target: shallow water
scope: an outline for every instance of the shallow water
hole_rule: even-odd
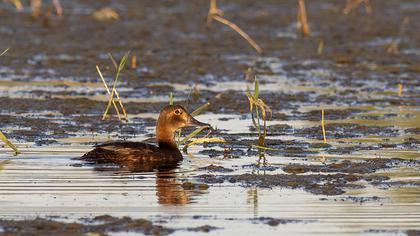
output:
[[[325,196],[315,195],[299,190],[294,190],[275,187],[268,189],[252,187],[245,188],[234,184],[216,184],[205,190],[186,190],[181,187],[181,182],[208,172],[198,170],[199,167],[214,164],[228,167],[246,165],[257,161],[255,157],[236,159],[211,158],[195,154],[186,158],[180,167],[169,173],[132,173],[113,171],[98,172],[89,167],[73,166],[81,161],[70,160],[88,150],[83,146],[57,148],[53,156],[48,148],[30,148],[30,154],[25,154],[4,163],[0,176],[0,216],[7,218],[19,219],[27,217],[42,216],[48,217],[57,216],[67,221],[85,217],[106,214],[117,216],[127,216],[163,221],[166,226],[180,228],[207,224],[222,228],[213,233],[245,233],[257,229],[261,231],[296,234],[315,233],[343,233],[356,235],[374,229],[381,229],[383,234],[403,234],[403,229],[419,229],[420,211],[420,189],[413,187],[379,189],[371,186],[364,189],[352,190],[341,196]],[[419,169],[405,168],[398,168],[390,172],[384,170],[383,175],[391,176],[393,180],[420,181]],[[288,223],[273,227],[252,219],[256,217],[269,217],[300,220],[296,223]],[[281,166],[296,159],[278,156],[270,156],[267,161],[270,165]],[[348,199],[349,196],[358,198],[375,196],[377,199],[359,203]],[[249,172],[242,167],[232,167],[239,172]],[[2,160],[9,160],[3,154]],[[184,230],[177,233],[184,236]]]

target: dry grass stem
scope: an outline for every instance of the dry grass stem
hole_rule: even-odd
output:
[[[248,67],[248,68],[245,74],[245,80],[248,81],[253,82],[255,78],[255,74],[253,69],[252,67]]]
[[[227,142],[222,138],[216,138],[218,137],[210,138],[206,138],[202,137],[204,138],[198,138],[195,140],[191,142],[186,145],[185,146],[183,149],[184,150],[195,144],[200,143],[222,143]]]
[[[301,35],[308,36],[310,35],[310,29],[308,23],[307,17],[305,4],[304,0],[299,0],[298,3],[298,13],[297,26],[297,30],[303,34]]]
[[[321,124],[322,128],[323,136],[324,143],[327,143],[326,135],[325,126],[324,111],[324,109],[322,109],[322,117]]]
[[[10,49],[8,48],[6,49],[1,53],[0,52],[0,57],[7,53],[7,51]]]
[[[387,48],[387,52],[391,54],[399,54],[399,46],[401,39],[400,39],[404,34],[408,25],[410,22],[410,18],[408,17],[404,17],[404,19],[399,28],[398,36],[396,37],[399,37],[392,42],[391,42]]]
[[[391,42],[387,48],[387,53],[392,54],[399,54],[399,45],[398,41],[393,41],[395,42]]]
[[[41,14],[42,4],[42,0],[31,0],[30,3],[30,5],[32,13],[31,13],[33,17],[37,17]],[[57,16],[61,17],[63,14],[63,10],[61,4],[59,0],[52,0],[51,3],[51,7],[50,5],[48,12],[47,10],[47,15],[51,14],[52,8],[54,9]]]
[[[248,41],[251,45],[258,53],[262,53],[262,48],[246,33],[242,30],[235,24],[219,16],[215,15],[214,14],[213,19],[218,21],[230,27],[243,37],[244,39]]]
[[[398,96],[400,96],[401,98],[403,91],[403,85],[404,84],[400,83],[398,85]]]
[[[96,68],[99,75],[103,83],[103,84],[107,91],[108,95],[111,95],[111,93],[107,84],[100,70],[98,65],[96,65]],[[121,118],[119,110],[116,104],[114,98],[112,102],[116,112],[119,120],[121,120]]]
[[[1,140],[8,146],[12,149],[14,150],[15,154],[16,155],[20,154],[20,152],[16,146],[10,142],[4,134],[0,131],[0,140]]]
[[[9,2],[13,4],[15,7],[17,11],[22,11],[23,9],[23,5],[21,1],[19,0],[9,0]]]
[[[318,44],[317,53],[318,55],[322,55],[324,47],[324,41],[321,39]]]
[[[131,68],[134,69],[137,67],[137,58],[134,54],[131,59]]]
[[[267,134],[267,128],[266,124],[267,118],[267,114],[271,114],[271,109],[264,102],[264,101],[259,98],[259,81],[255,78],[254,91],[253,93],[248,89],[246,93],[247,97],[248,97],[250,110],[251,115],[253,124],[257,128],[259,137],[258,142],[258,146],[265,146],[264,141],[265,143],[265,138]],[[260,115],[261,113],[261,118],[263,121],[263,130],[261,130]]]
[[[63,15],[63,11],[59,0],[52,0],[52,4],[56,12],[57,16],[61,16],[60,17]]]
[[[116,90],[114,91],[117,98],[119,104],[123,113],[123,115],[126,121],[128,121],[128,116],[125,108],[124,107],[122,100],[119,95],[118,91]]]
[[[115,60],[112,56],[113,55],[109,54],[112,61],[116,70],[116,75],[113,83],[113,87],[111,91],[111,94],[109,99],[108,104],[102,118],[103,120],[106,119],[107,115],[108,112],[114,100],[114,95],[118,97],[117,98],[118,100],[125,117],[126,121],[128,121],[128,116],[127,118],[126,112],[122,104],[122,101],[119,96],[117,91],[116,90],[116,85],[118,81],[120,74],[124,67],[128,59],[130,52],[126,52],[117,66],[117,64]]]
[[[353,9],[358,7],[361,3],[364,3],[365,11],[368,14],[372,13],[373,9],[371,5],[370,0],[347,0],[345,8],[343,9],[343,13],[347,15],[348,14],[350,14]]]
[[[320,161],[323,165],[324,164],[326,163],[326,157],[325,156],[321,156]]]
[[[207,25],[211,24],[212,20],[215,20],[230,27],[245,39],[258,53],[262,53],[262,48],[246,33],[235,24],[232,22],[222,17],[223,13],[220,9],[218,9],[216,4],[216,0],[210,0],[210,6],[207,18]]]
[[[214,15],[224,16],[223,15],[223,11],[217,8],[217,5],[216,0],[210,0],[210,6],[207,17],[207,25],[209,26],[211,23]]]

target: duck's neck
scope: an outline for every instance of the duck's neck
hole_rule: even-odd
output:
[[[159,148],[171,149],[175,149],[178,150],[178,147],[175,141],[174,132],[173,130],[167,130],[166,128],[162,128],[162,127],[158,125],[156,128],[156,136]]]

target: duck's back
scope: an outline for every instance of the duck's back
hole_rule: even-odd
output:
[[[146,169],[163,167],[167,165],[171,165],[182,160],[182,155],[178,149],[170,149],[160,148],[154,145],[140,142],[111,142],[96,146],[96,147],[91,151],[83,155],[81,159],[85,160],[93,164],[116,164],[121,166],[142,167]]]

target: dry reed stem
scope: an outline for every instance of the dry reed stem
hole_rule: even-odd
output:
[[[6,49],[1,53],[0,52],[0,57],[7,53],[7,51],[10,49],[8,48]]]
[[[267,114],[270,114],[271,117],[272,112],[269,106],[264,103],[264,101],[258,98],[258,99],[253,98],[255,97],[248,97],[248,98],[250,105],[250,109],[252,110],[254,105],[262,111],[261,114],[264,121],[264,128],[267,118]],[[254,125],[257,126],[255,121],[254,118],[255,117],[252,117]]]
[[[398,85],[398,96],[401,97],[402,95],[403,89],[403,85],[404,84],[400,83]]]
[[[323,137],[324,143],[327,143],[326,135],[325,126],[324,113],[324,109],[322,109],[322,118],[321,123],[322,127]]]
[[[324,41],[321,39],[318,44],[317,53],[318,55],[322,55],[324,47]]]
[[[122,110],[123,112],[124,117],[127,122],[128,120],[128,116],[125,109],[123,105],[122,99],[121,99],[117,90],[115,88],[115,94]]]
[[[57,16],[60,16],[61,17],[63,13],[63,11],[59,0],[52,0],[52,5],[54,6]]]
[[[116,75],[113,82],[113,86],[111,91],[111,95],[108,101],[107,107],[106,108],[103,114],[102,120],[105,120],[107,116],[107,114],[112,104],[112,102],[114,99],[114,94],[118,93],[116,89],[117,83],[120,76],[121,71],[122,71],[129,56],[130,52],[131,51],[126,52],[120,61],[119,65],[117,65],[115,60],[110,53],[109,55],[114,65],[116,70]],[[122,102],[118,95],[117,97],[118,99],[121,105],[122,105]],[[123,106],[122,108],[124,113],[125,113]]]
[[[325,156],[321,156],[320,162],[323,164],[327,163],[326,162],[326,157]]]
[[[403,21],[400,26],[398,34],[398,38],[391,42],[387,48],[387,52],[391,54],[399,54],[399,51],[400,37],[402,37],[405,32],[408,25],[410,21],[410,18],[408,17],[404,17]]]
[[[387,53],[392,54],[399,54],[399,46],[398,39],[397,41],[391,42],[387,48]]]
[[[108,94],[109,95],[111,95],[111,93],[107,84],[100,70],[98,65],[96,65],[96,68],[99,75]],[[121,118],[119,110],[116,104],[114,99],[113,98],[112,103],[115,109],[119,120],[121,120]]]
[[[307,17],[305,4],[304,0],[299,0],[298,3],[298,8],[299,6],[298,13],[297,26],[297,30],[303,34],[305,36],[309,36],[310,34],[310,29],[308,23]]]
[[[21,1],[19,0],[9,0],[9,2],[13,4],[15,7],[17,11],[22,11],[23,9],[23,5]]]
[[[131,68],[134,69],[137,67],[137,57],[134,55],[132,55],[131,62]]]
[[[213,19],[218,21],[228,26],[234,30],[239,34],[246,40],[250,43],[253,48],[259,53],[262,53],[262,48],[246,33],[235,24],[229,21],[228,20],[217,15],[213,15]]]
[[[245,74],[245,80],[248,81],[254,81],[255,77],[255,75],[254,71],[252,67],[248,67],[248,68]]]
[[[223,15],[223,11],[217,8],[217,5],[216,0],[210,0],[210,6],[207,17],[207,26],[210,26],[211,23],[214,15],[224,16]]]
[[[8,146],[12,149],[14,150],[15,154],[16,155],[20,154],[20,152],[15,145],[10,142],[4,134],[0,131],[0,140],[1,140]]]
[[[370,3],[370,0],[347,0],[345,8],[343,9],[343,13],[347,15],[347,14],[351,13],[352,10],[357,7],[363,2],[364,3],[365,11],[368,14],[372,13],[373,9]]]
[[[31,0],[30,3],[30,5],[32,13],[31,12],[32,16],[33,17],[37,17],[41,14],[42,0]]]
[[[210,6],[207,17],[207,23],[208,27],[211,24],[212,20],[215,20],[230,27],[243,37],[258,53],[262,53],[262,48],[246,33],[235,24],[232,22],[222,17],[223,15],[223,11],[217,8],[217,5],[216,0],[210,0]]]

